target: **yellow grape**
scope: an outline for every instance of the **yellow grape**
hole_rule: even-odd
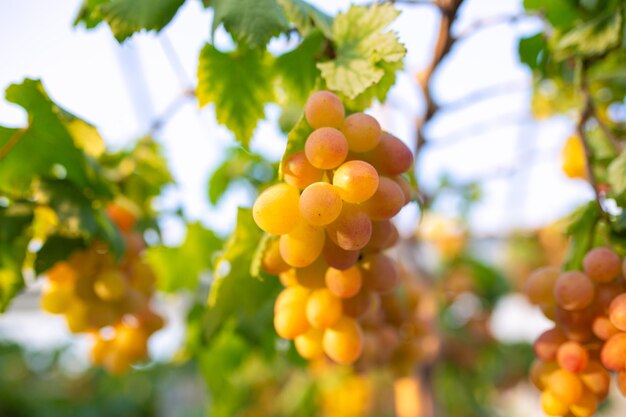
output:
[[[396,182],[389,178],[385,177],[380,177],[378,187],[372,197],[363,203],[364,210],[372,220],[386,220],[391,218],[397,214],[402,208],[404,205],[405,198],[401,188]]]
[[[327,328],[337,322],[342,314],[342,304],[340,299],[334,295],[326,288],[322,288],[313,291],[309,297],[306,307],[306,312],[309,323],[312,327],[322,329]]]
[[[373,117],[363,113],[354,113],[346,118],[342,130],[348,142],[349,150],[355,152],[364,152],[369,151],[376,147],[380,141],[381,133],[382,133],[380,125],[377,120]]]
[[[268,244],[262,258],[261,263],[263,270],[268,273],[274,275],[278,275],[290,269],[290,267],[283,259],[280,254],[279,245],[279,238],[272,238]]]
[[[568,341],[559,346],[557,353],[557,361],[560,367],[569,371],[577,373],[586,368],[589,360],[589,354],[583,346],[576,342],[572,341]]]
[[[386,293],[392,290],[397,284],[399,280],[399,273],[395,262],[388,256],[382,253],[364,254],[360,265],[362,273],[363,285],[374,292],[381,293]]]
[[[554,296],[553,287],[561,272],[559,268],[550,266],[549,266],[536,269],[527,279],[524,286],[524,291],[530,302],[535,305],[553,305],[556,301]]]
[[[325,285],[325,276],[328,266],[324,258],[320,256],[311,264],[305,267],[294,269],[295,280],[297,284],[303,287],[311,289],[323,288]]]
[[[55,263],[53,267],[49,269],[46,273],[46,275],[51,282],[59,283],[71,283],[75,282],[78,277],[77,272],[71,265],[70,263],[64,261],[60,261]]]
[[[323,127],[330,127],[339,128],[343,125],[345,113],[344,107],[340,99],[334,94],[328,91],[317,91],[309,96],[305,105],[304,113],[305,117],[310,126],[316,129]]]
[[[542,333],[536,340],[533,346],[536,357],[544,361],[551,361],[556,360],[557,353],[560,346],[568,340],[558,329],[554,328]]]
[[[107,269],[98,274],[93,284],[95,293],[101,299],[107,301],[117,301],[123,298],[126,292],[126,285],[125,278],[121,271],[117,269]]]
[[[65,319],[69,329],[73,333],[80,333],[88,330],[90,326],[89,321],[88,310],[85,304],[81,302],[73,302],[64,313],[65,315]]]
[[[569,408],[569,404],[565,403],[555,396],[551,391],[544,390],[541,395],[540,400],[543,411],[549,416],[564,416],[568,412]]]
[[[306,288],[297,285],[295,286],[289,287],[282,290],[275,300],[274,309],[275,314],[280,310],[290,308],[294,305],[298,305],[305,306],[311,291]]]
[[[560,401],[569,406],[577,401],[581,398],[583,391],[583,384],[576,374],[563,369],[558,369],[551,374],[547,381],[547,390],[551,392]]]
[[[342,298],[349,298],[355,296],[361,288],[362,284],[362,276],[360,270],[357,266],[353,266],[347,269],[342,270],[331,267],[328,268],[325,275],[325,283],[329,290],[336,296]]]
[[[350,160],[338,167],[333,176],[333,184],[337,189],[342,199],[350,203],[357,204],[361,203],[372,197],[378,188],[379,180],[378,174],[373,166],[366,162],[358,160]]]
[[[604,341],[608,340],[611,337],[616,334],[620,333],[620,330],[613,325],[610,319],[606,316],[598,316],[594,318],[592,325],[592,330],[595,336]]]
[[[582,395],[578,401],[571,405],[570,410],[572,414],[576,417],[590,417],[594,415],[598,407],[598,400],[596,396],[590,391],[584,390]]]
[[[270,234],[281,235],[291,232],[298,224],[300,219],[299,212],[299,199],[300,195],[297,188],[289,184],[281,183],[272,186],[263,191],[256,200],[253,206],[253,217],[256,223],[261,229]]]
[[[285,262],[293,267],[301,268],[309,265],[315,261],[321,253],[324,246],[325,237],[324,230],[310,225],[302,219],[297,226],[289,234],[281,235],[279,243],[279,250],[281,255]]]
[[[614,298],[609,307],[609,317],[611,324],[621,331],[626,331],[626,293],[624,293]]]
[[[323,345],[325,353],[334,361],[340,364],[350,364],[356,361],[362,352],[363,344],[363,333],[361,328],[355,320],[348,317],[342,316],[337,323],[325,331],[323,339]]]
[[[584,146],[581,139],[577,136],[573,135],[567,139],[562,150],[562,171],[570,178],[576,178],[585,179],[587,175],[587,167]]]
[[[576,271],[571,271],[561,274],[554,284],[554,295],[557,302],[564,310],[579,310],[588,306],[593,302],[594,296],[594,286],[592,281],[583,273]]]
[[[110,303],[100,301],[96,302],[91,302],[86,305],[86,314],[89,326],[89,327],[98,328],[104,327],[112,324],[122,318],[122,312]]]
[[[603,398],[607,396],[609,391],[611,380],[608,371],[598,362],[594,360],[590,360],[586,368],[578,374],[584,386],[598,397]]]
[[[387,132],[382,132],[379,144],[372,150],[364,154],[362,159],[369,162],[381,173],[385,175],[392,176],[401,174],[409,170],[413,163],[413,156],[409,148],[400,140]]]
[[[52,314],[60,314],[65,312],[68,308],[74,296],[71,284],[64,283],[62,284],[58,284],[50,282],[44,289],[42,293],[41,304],[41,308],[45,311]]]
[[[369,241],[372,231],[372,224],[370,219],[366,213],[357,206],[344,202],[340,216],[333,223],[329,224],[326,228],[327,233],[330,238],[336,245],[345,250],[354,251],[362,249]]]
[[[372,307],[372,300],[377,298],[373,298],[372,294],[366,289],[362,287],[360,291],[354,296],[350,298],[342,299],[342,310],[344,315],[357,319],[362,318]]]
[[[140,327],[133,327],[125,324],[121,324],[115,328],[115,336],[114,343],[116,348],[132,361],[140,360],[146,358],[148,355],[147,345],[148,337],[147,333]]]
[[[309,330],[305,333],[295,337],[294,344],[297,351],[304,359],[312,360],[322,358],[324,354],[323,345],[323,341],[324,329],[313,329],[315,328]]]
[[[552,372],[560,368],[555,361],[546,362],[539,360],[535,360],[532,364],[529,372],[529,376],[532,383],[540,390],[544,390],[546,386],[548,379]]]
[[[625,371],[626,345],[626,333],[620,333],[613,336],[607,341],[605,343],[601,351],[600,358],[602,363],[607,370],[618,371]]]
[[[332,239],[326,239],[323,251],[323,256],[329,266],[337,269],[344,270],[354,265],[357,261],[359,256],[359,250],[350,251],[342,249],[334,243]]]
[[[302,193],[299,200],[300,214],[309,224],[316,226],[324,226],[336,220],[341,211],[342,205],[342,199],[337,189],[331,184],[324,182],[317,182],[308,186]]]
[[[304,189],[311,184],[321,181],[324,173],[323,171],[313,166],[307,159],[303,151],[299,151],[289,156],[283,163],[283,177],[285,182],[300,189]]]
[[[290,287],[282,291],[275,303],[274,314],[274,326],[277,333],[280,337],[287,339],[292,339],[308,331],[309,325],[306,315],[306,302],[308,301],[309,291],[301,287]]]
[[[99,334],[97,334],[93,343],[90,354],[90,358],[92,363],[97,365],[101,365],[103,364],[108,353],[112,348],[112,341],[103,339]]]
[[[299,285],[296,276],[296,269],[292,268],[288,270],[280,273],[279,275],[279,279],[284,287],[291,287]]]
[[[402,175],[397,175],[392,178],[400,187],[404,195],[405,200],[403,205],[406,205],[413,200],[413,190],[408,180]]]
[[[305,143],[305,154],[308,160],[314,167],[325,170],[334,169],[343,163],[348,153],[348,143],[343,133],[336,129],[328,127],[323,127],[312,132],[307,139]]]
[[[599,247],[593,249],[586,254],[583,261],[583,268],[586,275],[595,282],[604,283],[609,282],[618,277],[621,271],[621,261],[619,256],[609,248],[603,247]]]
[[[367,245],[363,249],[364,252],[378,252],[391,247],[390,243],[396,244],[392,240],[397,236],[397,230],[392,222],[388,220],[384,220],[382,221],[372,221],[372,232],[371,237]]]

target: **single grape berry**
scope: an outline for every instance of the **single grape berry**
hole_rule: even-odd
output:
[[[305,105],[304,114],[309,125],[315,129],[326,127],[341,128],[344,122],[345,110],[342,102],[336,95],[328,91],[317,91],[309,96]]]

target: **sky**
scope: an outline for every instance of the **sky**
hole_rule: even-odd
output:
[[[533,121],[529,112],[532,75],[517,60],[518,37],[538,31],[540,22],[527,17],[510,24],[491,25],[467,35],[473,24],[493,16],[521,14],[521,0],[467,0],[461,11],[453,33],[463,35],[433,78],[433,96],[443,109],[426,130],[430,144],[424,149],[417,164],[421,182],[431,188],[445,172],[462,183],[482,177],[484,198],[473,211],[469,221],[478,234],[502,234],[517,228],[534,227],[563,216],[592,195],[585,182],[566,179],[560,170],[559,152],[566,138],[573,132],[572,120],[563,117],[541,122]],[[159,34],[138,34],[120,47],[104,24],[92,32],[70,26],[80,6],[80,0],[3,0],[0,4],[0,90],[27,77],[41,79],[53,101],[97,126],[108,145],[115,148],[126,146],[148,131],[155,120],[189,88],[193,88],[199,50],[210,38],[211,15],[196,1],[188,0],[170,25]],[[195,102],[188,99],[155,135],[163,147],[177,184],[158,203],[160,207],[183,207],[188,219],[197,219],[224,234],[234,225],[236,206],[252,204],[245,190],[233,190],[218,207],[210,207],[207,197],[207,178],[225,157],[224,151],[235,144],[232,134],[216,123],[212,105],[199,110]],[[415,120],[425,106],[413,80],[429,60],[436,34],[437,12],[432,6],[400,6],[402,13],[392,27],[407,47],[406,70],[402,72],[385,105],[377,104],[370,110],[386,128],[413,146]],[[258,125],[251,149],[278,160],[286,140],[275,127],[279,111],[275,105],[266,106],[267,120]],[[44,320],[29,309],[36,301],[36,287],[18,301],[10,314],[0,318],[0,336],[19,338],[32,320]],[[166,302],[173,325],[151,342],[162,357],[173,354],[184,330],[178,312],[185,298]],[[47,343],[64,343],[69,339],[62,320],[48,316],[46,330],[25,336]],[[0,126],[22,126],[27,121],[23,110],[0,99]],[[501,325],[502,337],[531,339],[545,322],[520,320],[516,330]],[[472,104],[445,109],[471,94],[498,85],[506,85],[499,94]],[[183,238],[184,229],[175,220],[164,220],[165,240],[173,244]],[[332,14],[348,8],[348,0],[314,0],[314,4]],[[534,314],[516,299],[497,320]],[[400,224],[411,234],[417,211],[414,206],[401,215]],[[232,41],[219,29],[213,41],[222,49],[232,48]],[[281,52],[290,47],[283,38],[271,42],[270,51]],[[444,213],[454,213],[454,200],[443,202],[440,208]]]

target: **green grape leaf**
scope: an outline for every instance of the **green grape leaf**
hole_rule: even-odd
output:
[[[520,61],[531,69],[535,70],[541,68],[545,64],[548,52],[547,48],[547,44],[545,39],[543,33],[537,33],[536,35],[519,39],[518,52],[520,57]]]
[[[620,155],[611,162],[608,168],[608,182],[611,187],[613,192],[617,194],[622,194],[626,189],[626,152],[622,152]]]
[[[76,250],[86,248],[84,240],[75,238],[68,238],[64,236],[54,235],[47,238],[40,250],[37,251],[34,265],[34,269],[37,274],[41,274],[51,268],[56,262],[67,259]]]
[[[283,11],[275,0],[211,0],[211,6],[214,10],[212,29],[213,34],[220,24],[239,42],[254,48],[264,48],[271,38],[287,30],[288,26],[288,21]]]
[[[267,303],[271,301],[281,286],[277,280],[259,281],[251,278],[251,268],[256,251],[263,238],[264,234],[256,225],[252,217],[251,209],[239,208],[236,228],[226,244],[221,255],[216,259],[213,275],[213,283],[208,300],[209,309],[207,323],[205,329],[205,338],[210,339],[221,325],[232,318],[241,322],[254,317]]]
[[[197,97],[201,107],[209,103],[214,103],[217,121],[234,133],[235,137],[244,147],[248,146],[258,121],[264,118],[264,105],[274,99],[270,56],[264,52],[256,50],[242,49],[229,53],[220,52],[210,44],[206,44],[200,53],[198,71]]]
[[[551,24],[556,27],[562,29],[571,27],[575,25],[579,15],[575,5],[570,0],[552,0],[548,1],[542,0],[523,0],[524,8],[529,11],[538,12],[543,13]]]
[[[279,166],[279,179],[283,179],[283,171],[282,173],[283,162],[290,156],[295,153],[304,149],[304,145],[308,137],[313,131],[312,127],[308,123],[302,114],[300,118],[288,135],[287,145]]]
[[[293,22],[302,36],[307,36],[317,28],[323,33],[326,38],[332,38],[332,25],[333,19],[329,16],[303,0],[277,0],[284,10],[289,20]]]
[[[261,155],[249,152],[239,147],[229,149],[224,162],[214,171],[210,178],[208,191],[210,203],[214,205],[218,203],[228,189],[234,184],[244,182],[252,185],[256,188],[263,184],[273,181],[276,176],[276,171],[275,167],[264,159]]]
[[[581,270],[584,256],[593,244],[593,232],[598,219],[598,208],[595,201],[591,201],[577,209],[571,216],[570,221],[566,233],[570,238],[570,242],[567,255],[563,267],[564,270]]]
[[[135,33],[144,30],[153,30],[157,32],[164,28],[173,18],[185,0],[112,0],[98,5],[95,10],[95,13],[108,23],[115,38],[121,43]],[[86,24],[94,24],[90,19]]]
[[[289,101],[304,104],[307,98],[314,88],[317,80],[320,76],[320,71],[315,65],[324,47],[325,40],[320,31],[313,31],[293,50],[282,55],[275,60],[275,72],[279,82],[279,86],[284,90]]]
[[[29,127],[22,129],[11,129],[0,127],[0,185],[0,190],[17,195],[26,195],[34,177],[64,177],[93,197],[111,198],[113,194],[109,184],[104,178],[92,158],[85,154],[84,150],[80,148],[67,127],[68,114],[53,103],[47,95],[40,81],[26,79],[20,84],[11,85],[6,92],[7,100],[23,107],[29,113]]]
[[[198,223],[190,223],[187,228],[187,234],[183,243],[178,247],[157,246],[147,248],[146,259],[153,269],[157,277],[157,286],[159,290],[166,292],[175,292],[183,289],[193,291],[197,289],[201,276],[210,271],[213,266],[213,255],[221,246],[221,241],[212,231],[208,230]]]
[[[379,67],[384,70],[384,75],[377,83],[369,87],[355,98],[351,99],[340,94],[342,100],[346,109],[350,112],[357,112],[362,111],[371,106],[374,101],[384,102],[390,89],[392,88],[396,81],[396,72],[403,68],[403,62],[401,61],[389,63],[385,62],[380,62]]]
[[[336,58],[330,61],[318,63],[318,67],[329,88],[342,94],[352,100],[364,91],[381,80],[386,71],[377,64],[384,62],[391,63],[401,61],[406,53],[406,49],[399,41],[396,33],[384,29],[400,14],[392,6],[376,4],[369,7],[353,6],[345,13],[341,13],[335,18],[332,29],[332,38],[335,48]]]
[[[576,56],[581,57],[591,57],[601,55],[621,44],[622,30],[622,13],[617,13],[613,10],[608,10],[605,14],[577,26],[558,37],[556,48],[556,53],[558,57]]]
[[[81,6],[73,23],[74,26],[77,26],[81,23],[83,23],[87,29],[92,29],[99,25],[102,21],[102,17],[97,11],[100,5],[108,3],[111,0],[83,0]]]
[[[28,203],[14,203],[6,207],[0,207],[0,312],[4,312],[13,298],[24,286],[24,279],[22,275],[22,271],[27,251],[28,244],[31,238],[29,229],[34,217],[32,204]]]

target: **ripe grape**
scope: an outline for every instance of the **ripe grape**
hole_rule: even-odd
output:
[[[296,187],[284,183],[280,183],[272,186],[263,191],[256,200],[253,206],[253,217],[257,225],[264,231],[271,234],[280,235],[288,233],[297,226],[300,219],[299,212],[299,202],[300,194]]]
[[[323,345],[322,341],[323,341],[324,330],[312,328],[305,333],[295,337],[294,342],[297,351],[304,359],[312,360],[321,358],[324,354]]]
[[[310,126],[316,129],[324,127],[330,127],[339,128],[343,125],[345,113],[344,107],[340,99],[334,94],[328,91],[317,91],[310,95],[306,102],[304,111],[305,117]]]
[[[382,133],[380,125],[377,120],[373,117],[363,113],[354,113],[346,118],[342,130],[348,141],[350,151],[357,152],[365,152],[374,149],[380,141],[381,133]]]
[[[357,319],[363,317],[370,309],[372,305],[372,300],[373,298],[371,294],[368,290],[362,288],[355,296],[348,298],[342,300],[343,312],[344,315]]]
[[[562,152],[562,171],[570,178],[578,178],[585,179],[587,175],[587,167],[585,153],[583,143],[579,137],[574,135],[568,138],[564,145]]]
[[[410,150],[404,143],[394,136],[386,132],[382,132],[379,144],[372,150],[364,154],[362,159],[371,163],[381,174],[392,176],[398,175],[408,171],[413,163],[413,156]]]
[[[342,199],[350,203],[358,204],[362,203],[372,197],[378,188],[379,182],[379,177],[374,167],[368,163],[360,160],[352,160],[344,163],[334,172],[333,179],[333,184],[337,189]]]
[[[579,372],[587,366],[589,359],[589,355],[586,349],[577,342],[568,341],[559,346],[557,353],[557,360],[560,367],[571,372]]]
[[[324,127],[316,130],[310,134],[305,143],[305,154],[310,163],[317,168],[325,170],[334,169],[343,163],[348,153],[348,143],[343,133],[336,129],[328,127]]]
[[[326,271],[325,280],[326,285],[331,292],[336,296],[342,298],[349,298],[355,296],[359,291],[362,285],[362,276],[358,266],[353,266],[347,269],[342,270],[331,267]]]
[[[364,252],[378,252],[390,247],[389,242],[397,235],[397,230],[391,221],[387,220],[381,221],[372,221],[372,234],[369,242],[363,249]]]
[[[596,411],[598,407],[598,400],[596,396],[591,392],[587,390],[584,390],[579,400],[570,406],[570,410],[572,414],[576,417],[589,417],[593,416]]]
[[[147,345],[148,335],[144,332],[142,328],[129,326],[124,324],[116,326],[114,343],[116,348],[123,352],[132,361],[140,359],[147,356]]]
[[[347,250],[354,251],[362,249],[369,241],[372,231],[372,224],[370,219],[365,212],[355,205],[343,203],[342,211],[337,220],[326,227],[326,231],[331,240],[342,249]]]
[[[279,239],[273,237],[268,244],[262,258],[261,263],[263,270],[268,273],[273,275],[277,275],[290,269],[290,267],[283,259],[280,254],[279,247]]]
[[[403,205],[406,205],[413,200],[413,190],[408,180],[402,175],[397,175],[392,178],[400,187],[404,195],[405,200]]]
[[[311,289],[323,288],[325,285],[325,274],[328,266],[324,259],[320,256],[311,264],[305,267],[294,269],[295,281],[300,286]]]
[[[554,361],[546,362],[539,360],[535,360],[532,364],[529,373],[530,378],[532,383],[540,390],[544,390],[546,386],[550,374],[559,368],[558,364]]]
[[[52,314],[62,314],[68,309],[73,297],[73,293],[71,285],[63,284],[50,283],[43,290],[41,301],[41,309]]]
[[[322,329],[333,325],[338,321],[342,314],[342,304],[340,299],[334,295],[326,288],[322,288],[313,291],[308,299],[306,307],[306,312],[308,320],[312,327]]]
[[[551,374],[547,381],[547,390],[553,393],[556,398],[568,405],[574,404],[576,402],[581,398],[583,391],[583,386],[581,381],[575,373],[562,369],[558,369]]]
[[[621,261],[618,255],[610,249],[605,247],[599,247],[593,249],[586,254],[583,261],[583,266],[585,274],[594,281],[602,283],[609,282],[616,278],[620,274],[621,268]]]
[[[620,333],[613,336],[607,341],[605,343],[601,350],[600,357],[602,363],[607,370],[620,371],[625,371],[626,345],[626,333]]]
[[[126,292],[126,284],[124,276],[120,270],[114,269],[109,269],[99,273],[93,283],[95,292],[100,299],[107,301],[117,301],[123,298]]]
[[[334,361],[340,364],[350,364],[356,361],[362,352],[363,344],[363,333],[361,328],[357,322],[350,318],[344,316],[339,319],[339,321],[325,331],[323,339],[323,345],[325,353]]]
[[[524,291],[530,302],[536,305],[550,305],[556,303],[553,290],[554,285],[560,274],[560,270],[555,267],[549,266],[535,270],[528,278],[524,287]]]
[[[338,191],[333,185],[323,182],[317,182],[308,186],[301,194],[299,204],[301,216],[310,224],[316,226],[324,226],[334,221],[339,216],[342,206],[342,200]]]
[[[334,243],[332,239],[326,239],[323,251],[323,256],[329,266],[337,269],[344,270],[350,268],[357,262],[359,255],[359,251],[357,250],[350,251],[342,249]]]
[[[372,197],[363,203],[364,208],[369,217],[373,220],[386,220],[392,218],[403,208],[405,199],[401,188],[396,182],[389,178],[385,177],[380,177],[378,187]]]
[[[605,316],[598,316],[594,318],[592,325],[592,330],[595,336],[604,341],[608,340],[609,338],[621,331],[615,327],[611,322],[609,318]]]
[[[302,295],[298,293],[297,302],[286,303],[284,300],[279,306],[278,299],[275,306],[274,325],[277,334],[282,338],[290,340],[308,331],[309,327],[309,323],[306,316],[306,299],[302,300],[299,296]],[[286,290],[292,289],[291,287]]]
[[[611,302],[618,296],[624,292],[624,289],[621,283],[617,281],[612,282],[603,284],[596,284],[595,297],[595,305],[603,311],[608,315]]]
[[[622,331],[626,331],[626,293],[623,293],[615,298],[611,303],[609,309],[609,317],[612,324],[618,329]]]
[[[584,386],[598,397],[603,398],[608,394],[610,386],[610,376],[607,370],[598,362],[594,360],[590,360],[586,368],[579,373],[579,377],[583,383]]]
[[[590,305],[594,298],[594,286],[592,281],[583,273],[576,271],[571,271],[561,274],[554,284],[554,295],[557,302],[563,309],[570,310],[580,310]]]
[[[302,268],[309,265],[315,261],[321,253],[324,245],[325,238],[323,229],[312,226],[302,220],[298,224],[289,234],[281,235],[279,243],[279,250],[282,257],[286,263],[294,267]]]
[[[386,293],[390,291],[395,287],[399,280],[399,273],[395,263],[390,257],[382,253],[364,254],[361,265],[363,285],[369,289],[378,293]]]
[[[533,347],[535,352],[536,357],[546,362],[556,360],[557,351],[560,346],[568,340],[566,338],[558,329],[554,328],[543,332],[536,340]]]
[[[107,206],[105,210],[108,216],[117,226],[121,231],[126,233],[130,232],[133,228],[136,221],[135,215],[128,209],[116,203],[112,203]]]
[[[566,414],[569,409],[569,405],[558,398],[550,391],[546,390],[541,393],[540,401],[543,411],[549,416],[562,416]]]
[[[274,309],[275,315],[279,310],[288,309],[295,305],[300,305],[304,306],[308,300],[310,292],[308,289],[300,286],[292,286],[282,290],[275,300]]]
[[[557,306],[554,310],[554,320],[557,326],[568,339],[580,342],[585,342],[593,337],[592,324],[596,314],[595,309],[591,306],[581,310],[569,311]]]
[[[302,150],[289,156],[283,163],[283,178],[286,183],[300,189],[304,189],[311,184],[321,181],[323,176],[323,171],[313,166],[308,160]]]
[[[77,272],[70,264],[69,262],[61,261],[54,264],[46,273],[47,278],[52,282],[57,283],[74,283],[78,277]]]

